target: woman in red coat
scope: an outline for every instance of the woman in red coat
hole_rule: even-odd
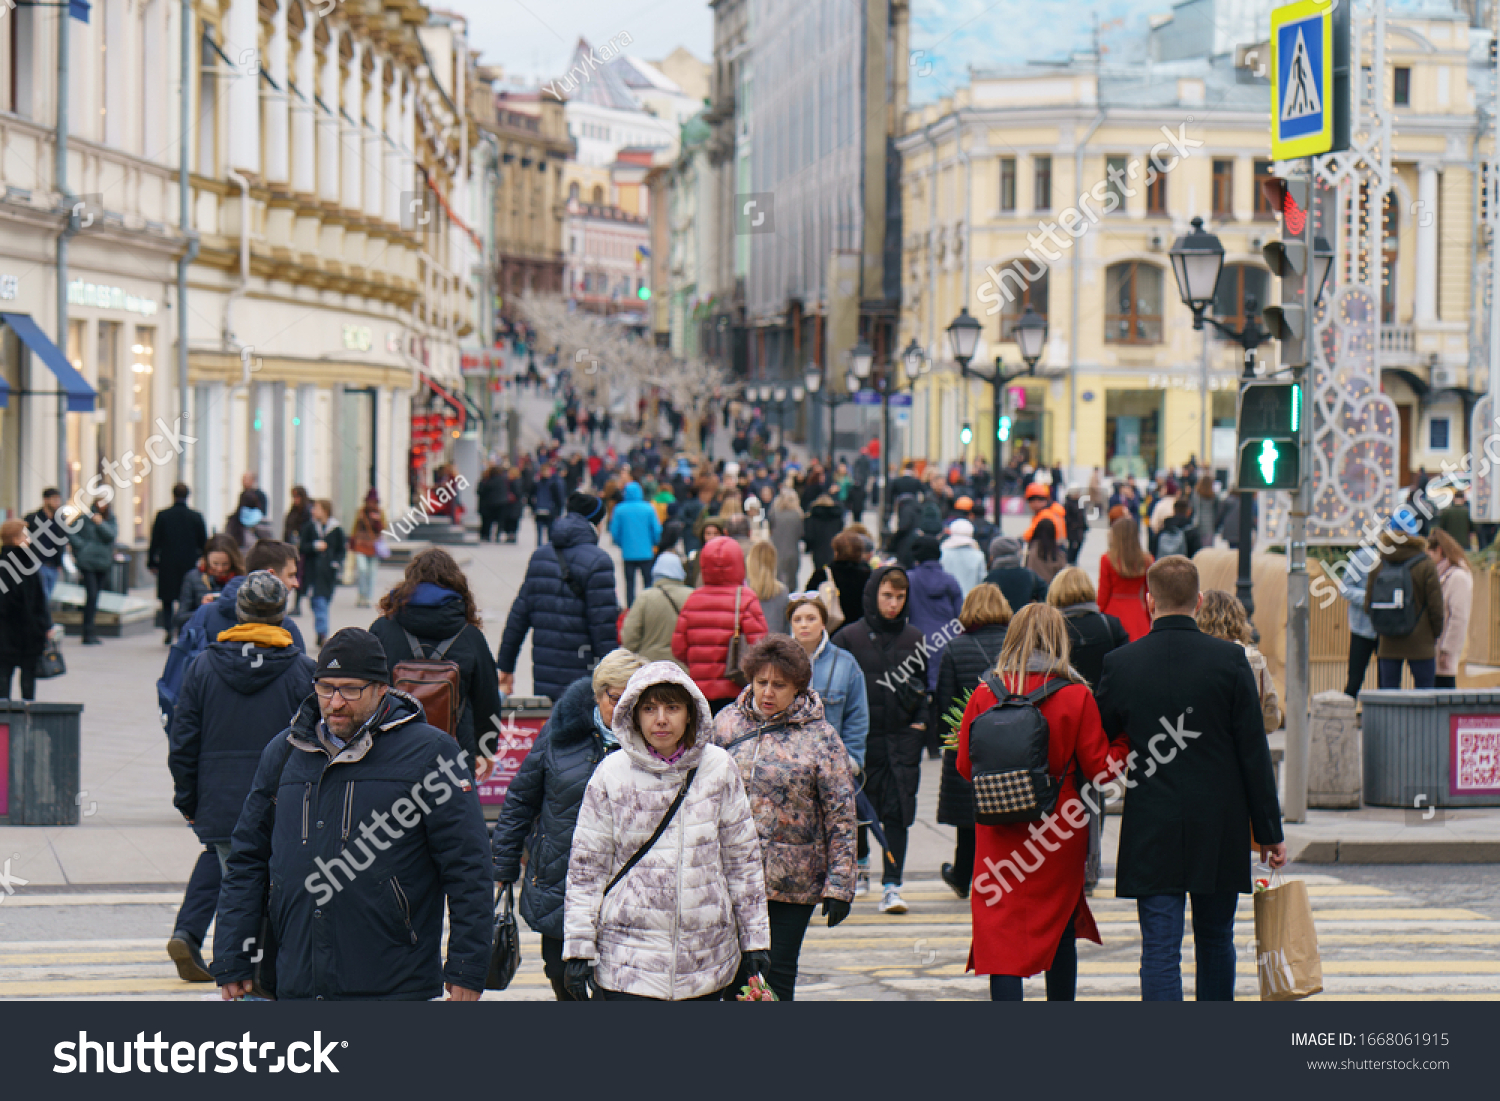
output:
[[[1151,621],[1145,605],[1146,573],[1154,559],[1142,548],[1137,521],[1130,517],[1122,517],[1111,524],[1108,551],[1100,560],[1098,596],[1099,611],[1118,618],[1133,643],[1150,632]]]
[[[698,556],[702,584],[684,602],[673,634],[672,651],[709,701],[714,715],[737,698],[743,686],[723,677],[729,648],[735,628],[735,609],[738,602],[742,652],[767,635],[768,626],[755,591],[745,583],[746,573],[742,549],[734,539],[720,535],[708,541]]]
[[[1083,891],[1089,846],[1087,810],[1078,795],[1077,773],[1093,782],[1107,781],[1127,755],[1128,739],[1107,742],[1092,692],[1071,665],[1066,621],[1051,605],[1034,604],[1022,609],[1011,621],[995,672],[1011,692],[1030,693],[1057,677],[1069,682],[1038,705],[1049,726],[1049,773],[1064,777],[1055,811],[1045,821],[993,826],[976,824],[976,861],[971,900],[973,929],[969,969],[989,976],[992,1001],[1021,1001],[1023,978],[1046,971],[1047,1000],[1074,1001],[1077,975],[1076,936],[1102,943]],[[968,702],[959,732],[957,767],[965,779],[972,779],[969,730],[974,720],[998,702],[983,680]]]

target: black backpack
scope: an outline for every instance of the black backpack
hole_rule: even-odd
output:
[[[923,502],[919,510],[918,527],[926,534],[935,536],[940,535],[943,529],[943,524],[941,512],[936,501],[929,498]]]
[[[1378,635],[1389,637],[1406,637],[1415,631],[1421,611],[1417,603],[1413,572],[1415,565],[1423,556],[1417,553],[1398,565],[1385,561],[1369,583],[1369,612],[1371,623]]]
[[[982,678],[999,702],[972,721],[969,733],[969,752],[974,793],[976,823],[990,826],[1043,820],[1055,810],[1064,777],[1052,777],[1048,769],[1050,729],[1038,706],[1057,691],[1073,682],[1055,677],[1027,696],[1009,692],[992,670]]]
[[[895,533],[902,533],[910,531],[917,527],[920,501],[918,495],[913,493],[903,493],[895,499],[893,512]]]

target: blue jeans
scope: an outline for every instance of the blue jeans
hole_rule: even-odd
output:
[[[49,602],[59,577],[60,571],[58,567],[41,565],[40,570],[45,595]]]
[[[1184,930],[1185,894],[1147,896],[1136,899],[1142,940],[1140,976],[1142,1001],[1183,1001],[1181,970],[1181,946]],[[1234,919],[1239,897],[1238,892],[1192,893],[1192,922],[1196,963],[1196,1001],[1233,1001],[1236,955],[1234,944]]]
[[[1421,660],[1406,659],[1404,663],[1411,668],[1415,689],[1431,689],[1435,687],[1435,657]],[[1401,689],[1403,659],[1383,659],[1378,659],[1378,684],[1381,689]]]
[[[314,617],[316,635],[320,638],[324,637],[328,634],[329,626],[329,613],[330,597],[317,595],[312,595],[310,601]]]
[[[362,599],[370,603],[374,603],[377,584],[377,572],[380,559],[372,555],[357,554],[355,558],[357,577],[357,591]]]

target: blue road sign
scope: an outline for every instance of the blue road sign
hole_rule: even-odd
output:
[[[1334,135],[1334,108],[1328,79],[1333,74],[1333,4],[1326,0],[1302,0],[1271,11],[1271,145],[1273,159],[1284,160],[1326,153],[1332,148]]]

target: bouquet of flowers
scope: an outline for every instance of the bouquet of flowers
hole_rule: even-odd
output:
[[[774,992],[760,975],[750,976],[749,982],[742,988],[736,1000],[741,1001],[774,1001],[778,1000]]]

